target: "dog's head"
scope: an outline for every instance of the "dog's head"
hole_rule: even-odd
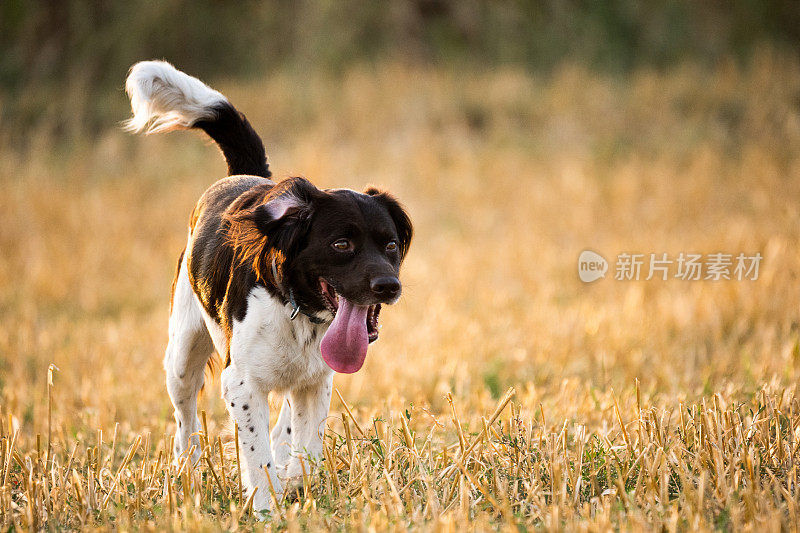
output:
[[[362,193],[346,189],[320,190],[304,178],[289,178],[277,184],[261,197],[240,205],[229,216],[234,246],[256,259],[253,263],[259,277],[284,291],[290,291],[302,311],[333,321],[320,344],[325,361],[336,371],[350,373],[360,369],[366,354],[367,344],[377,339],[380,305],[395,303],[401,294],[399,271],[412,237],[412,227],[409,217],[397,200],[387,193],[371,188]]]

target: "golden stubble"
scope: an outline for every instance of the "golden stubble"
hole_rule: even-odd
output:
[[[308,491],[282,501],[271,526],[340,529],[428,529],[542,527],[546,529],[780,529],[796,524],[797,445],[800,435],[796,389],[800,368],[798,340],[800,197],[800,70],[793,59],[764,51],[747,65],[722,64],[710,70],[687,63],[665,72],[641,70],[624,77],[604,76],[570,64],[545,77],[510,69],[463,72],[386,65],[348,70],[340,79],[280,73],[246,85],[232,81],[219,86],[263,135],[275,176],[304,175],[321,187],[386,187],[406,204],[415,225],[415,238],[403,270],[404,296],[381,314],[383,328],[362,372],[334,380],[347,407],[334,395],[323,461],[307,466]],[[239,487],[237,455],[216,381],[208,383],[200,407],[206,411],[201,464],[170,464],[171,411],[161,368],[172,275],[192,207],[203,190],[225,172],[220,155],[189,133],[133,138],[112,127],[98,138],[65,151],[47,143],[27,156],[6,149],[0,165],[0,376],[2,477],[0,522],[27,527],[234,529],[253,520]],[[764,257],[758,281],[614,281],[612,269],[605,279],[586,286],[577,278],[577,256],[588,248],[613,261],[618,253],[761,253]]]

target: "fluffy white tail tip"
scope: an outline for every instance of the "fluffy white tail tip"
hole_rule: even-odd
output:
[[[143,61],[132,66],[126,81],[126,91],[131,101],[133,116],[124,123],[125,129],[134,132],[158,133],[172,130],[189,128],[199,120],[210,120],[216,117],[214,106],[228,101],[221,93],[210,88],[198,79],[178,70],[165,61]]]

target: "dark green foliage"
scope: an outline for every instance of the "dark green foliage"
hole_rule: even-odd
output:
[[[606,2],[571,0],[564,2],[458,2],[454,0],[403,0],[396,2],[250,0],[234,3],[205,0],[172,0],[163,2],[90,0],[54,0],[46,1],[6,0],[0,3],[0,119],[6,129],[25,130],[35,127],[58,138],[70,138],[103,130],[126,113],[122,85],[129,65],[141,59],[165,58],[184,70],[204,79],[263,76],[278,69],[319,70],[336,73],[352,62],[373,62],[386,59],[437,65],[460,65],[480,69],[509,63],[544,72],[565,60],[577,61],[601,70],[624,71],[642,65],[667,66],[686,57],[709,63],[726,56],[745,57],[762,42],[795,49],[800,37],[800,4],[784,0],[727,3],[617,0]],[[483,117],[474,116],[475,125],[479,128]]]

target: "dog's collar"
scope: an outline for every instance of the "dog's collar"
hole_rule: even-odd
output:
[[[292,312],[290,316],[290,320],[294,320],[300,312],[307,317],[309,321],[315,324],[320,324],[325,322],[324,320],[317,317],[311,314],[301,310],[300,306],[295,301],[292,289],[289,287],[288,295],[288,299],[289,303],[292,307]]]
[[[324,320],[302,310],[295,300],[292,288],[289,286],[288,291],[287,299],[292,308],[292,311],[290,315],[290,320],[292,321],[301,313],[307,317],[309,321],[315,324],[320,324],[325,322]],[[281,288],[278,282],[278,278],[275,258],[272,259],[272,270],[273,278],[280,291]]]

